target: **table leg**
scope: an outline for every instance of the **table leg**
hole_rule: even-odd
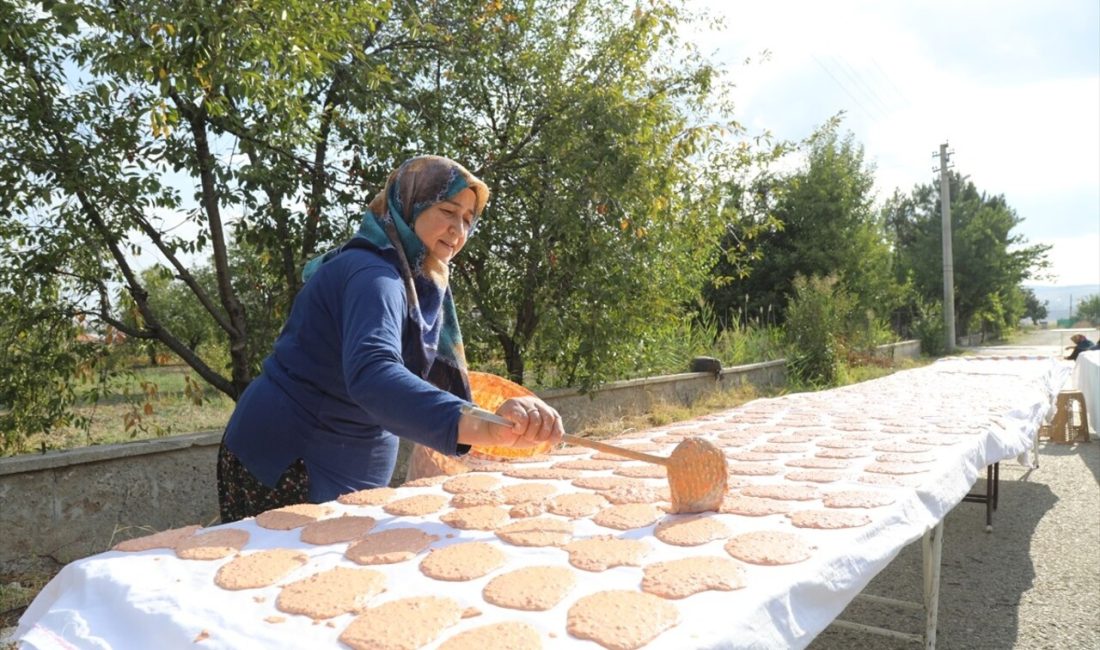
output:
[[[922,542],[924,577],[924,607],[926,615],[926,627],[924,637],[924,644],[925,650],[934,650],[936,642],[938,607],[942,553],[943,521],[941,520],[924,534]]]
[[[993,463],[993,501],[992,505],[994,511],[998,508],[999,495],[999,462]]]

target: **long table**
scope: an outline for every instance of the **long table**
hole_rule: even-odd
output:
[[[942,519],[961,500],[989,464],[1019,456],[1030,450],[1039,426],[1071,369],[1054,358],[1025,357],[946,358],[930,365],[839,389],[756,400],[740,407],[649,430],[624,432],[619,443],[648,446],[666,454],[685,436],[704,436],[724,448],[731,461],[729,497],[758,494],[772,485],[817,489],[817,494],[802,501],[777,501],[793,512],[808,510],[866,514],[865,525],[835,529],[798,528],[789,513],[752,516],[725,512],[703,515],[724,525],[728,533],[696,547],[668,544],[654,537],[655,522],[624,530],[600,526],[589,515],[571,519],[548,513],[540,516],[571,522],[573,540],[605,536],[642,541],[650,550],[638,566],[621,566],[598,572],[577,569],[564,548],[512,546],[489,530],[464,530],[445,524],[450,504],[424,516],[394,516],[383,506],[359,506],[329,502],[330,516],[365,515],[377,519],[373,532],[412,526],[436,537],[431,550],[472,541],[485,542],[505,553],[505,565],[485,576],[460,582],[429,579],[419,568],[426,552],[404,562],[370,566],[385,575],[387,591],[370,599],[369,607],[412,596],[442,596],[477,614],[446,629],[428,648],[473,628],[506,621],[522,621],[535,629],[545,647],[596,648],[597,644],[571,636],[566,629],[570,609],[580,598],[606,590],[639,591],[645,566],[699,555],[728,559],[726,540],[754,530],[790,533],[814,546],[809,559],[780,567],[736,561],[742,572],[745,587],[729,591],[706,591],[668,602],[677,610],[678,623],[657,635],[646,648],[803,648],[822,631],[906,545],[923,537],[929,550],[937,551]],[[268,530],[250,520],[214,527],[247,531],[249,538],[241,554],[276,548],[296,549],[308,555],[308,563],[271,586],[232,592],[214,585],[214,575],[230,558],[208,561],[179,559],[170,548],[131,553],[111,551],[68,564],[44,589],[22,617],[15,637],[29,648],[197,648],[344,647],[337,637],[356,617],[352,612],[321,621],[278,611],[275,604],[283,585],[332,567],[358,567],[344,555],[350,543],[319,545],[302,542],[298,530]],[[581,477],[620,477],[642,463],[608,461],[603,469],[574,469],[577,460],[603,461],[586,450],[566,449],[530,462],[482,465],[477,473],[497,479],[495,490],[534,482],[552,485],[556,495],[601,492],[574,484]],[[545,611],[524,611],[488,604],[481,591],[497,575],[528,566],[565,567],[573,572],[577,583],[557,605]],[[888,505],[870,508],[827,508],[823,499],[832,493],[865,491],[893,499]],[[454,477],[441,477],[424,485],[398,488],[389,502],[417,495],[456,496],[447,489]],[[926,579],[926,601],[934,646],[938,558]],[[564,467],[577,477],[544,478],[543,470]],[[634,478],[657,490],[666,484],[661,478]],[[833,469],[806,468],[823,459]],[[686,515],[661,515],[666,524]]]

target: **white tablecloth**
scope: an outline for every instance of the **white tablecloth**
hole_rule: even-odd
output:
[[[906,546],[943,518],[960,501],[988,464],[1029,450],[1038,427],[1069,372],[1068,365],[1041,358],[952,359],[841,389],[758,400],[731,410],[645,432],[632,432],[630,442],[658,438],[671,451],[677,434],[703,435],[719,443],[744,434],[753,440],[727,449],[732,453],[752,449],[788,433],[807,432],[816,436],[796,453],[777,454],[778,475],[758,477],[734,476],[753,484],[788,483],[786,461],[822,453],[818,440],[861,439],[867,455],[852,460],[844,480],[819,486],[822,493],[858,489],[890,492],[896,499],[892,505],[866,510],[872,523],[855,529],[817,530],[795,528],[785,514],[756,517],[714,513],[735,534],[759,529],[795,532],[817,547],[810,559],[797,564],[774,567],[743,564],[747,588],[729,592],[709,591],[671,602],[679,609],[679,623],[656,638],[648,648],[804,648]],[[16,636],[32,648],[343,648],[336,638],[354,617],[350,613],[318,624],[305,617],[286,615],[285,622],[269,623],[264,618],[282,614],[274,606],[281,585],[333,566],[357,566],[342,556],[348,544],[316,546],[299,541],[298,531],[267,531],[250,520],[226,525],[249,531],[251,538],[243,552],[278,547],[304,550],[312,561],[272,587],[234,592],[213,585],[214,574],[226,561],[185,561],[166,550],[137,553],[106,552],[68,565],[40,594],[22,617]],[[376,530],[413,525],[440,537],[433,547],[480,539],[496,544],[510,558],[504,568],[469,582],[441,582],[426,577],[417,569],[421,557],[399,564],[372,566],[388,576],[387,591],[371,600],[371,606],[400,597],[431,594],[450,597],[483,613],[444,631],[438,642],[470,628],[507,620],[525,621],[540,631],[545,647],[596,648],[594,643],[573,638],[565,630],[567,610],[580,597],[606,589],[639,590],[643,567],[620,567],[597,573],[577,570],[578,584],[560,604],[546,612],[523,612],[489,605],[481,597],[482,588],[495,575],[524,565],[569,566],[567,553],[559,548],[521,548],[500,542],[492,532],[452,530],[435,515],[395,518],[379,508],[333,504],[334,513],[366,514],[378,518]],[[606,534],[646,541],[652,549],[642,564],[698,555],[728,556],[722,539],[697,547],[670,546],[654,538],[652,525],[624,532],[605,528],[583,517],[574,521],[574,539]],[[882,453],[873,446],[894,443],[921,444],[936,459],[921,473],[902,478],[864,471]],[[422,493],[446,494],[437,486],[399,489],[399,497]],[[543,467],[578,457],[556,456],[524,467]],[[551,481],[561,493],[584,491],[563,480]],[[823,509],[819,500],[796,503],[797,508]],[[866,480],[896,479],[899,485],[871,485]],[[503,485],[523,482],[494,472]],[[663,486],[663,479],[645,479],[649,485]],[[585,474],[611,475],[611,470]]]
[[[1090,427],[1093,431],[1100,431],[1100,350],[1093,350],[1080,353],[1075,363],[1072,376],[1073,386],[1082,393],[1085,401]]]

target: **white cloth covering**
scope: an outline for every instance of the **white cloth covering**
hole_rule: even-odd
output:
[[[818,454],[817,440],[865,437],[867,456],[851,460],[846,481],[818,485],[820,491],[869,490],[890,492],[896,499],[890,506],[854,511],[869,514],[873,522],[860,528],[817,530],[795,528],[786,515],[755,517],[713,513],[735,534],[759,529],[797,532],[816,547],[809,560],[788,566],[743,565],[747,587],[731,592],[709,591],[671,602],[679,609],[680,623],[657,637],[648,648],[803,648],[820,633],[900,550],[942,519],[963,498],[987,464],[1015,456],[1029,449],[1038,426],[1069,373],[1068,365],[1044,358],[953,358],[877,380],[833,390],[757,400],[739,408],[629,436],[631,444],[680,432],[722,441],[721,434],[754,438],[729,452],[752,449],[777,435],[813,430],[818,435],[798,453],[785,453],[771,463],[784,469],[774,476],[744,477],[754,484],[791,483],[782,475],[801,468],[784,466],[784,461]],[[353,618],[350,613],[321,623],[278,611],[274,606],[281,585],[334,566],[357,566],[342,556],[348,544],[316,546],[299,541],[299,531],[269,531],[248,520],[227,525],[249,531],[251,538],[243,552],[272,548],[302,549],[311,561],[272,587],[229,592],[214,585],[214,573],[229,560],[187,562],[166,549],[135,553],[107,552],[69,564],[44,589],[22,617],[15,637],[29,648],[341,648],[337,637]],[[544,612],[525,612],[492,606],[481,598],[482,587],[497,574],[527,565],[569,566],[567,553],[560,548],[524,548],[502,543],[492,532],[455,530],[440,522],[438,514],[421,517],[393,517],[378,507],[355,507],[332,503],[333,513],[366,514],[378,519],[376,530],[413,525],[439,537],[433,548],[480,539],[497,545],[509,558],[506,566],[482,578],[464,582],[442,582],[425,577],[417,568],[421,559],[370,567],[387,574],[387,591],[371,600],[370,605],[415,595],[443,595],[482,612],[445,631],[432,646],[464,630],[507,620],[527,621],[541,633],[545,648],[594,648],[596,644],[571,637],[566,631],[567,609],[582,596],[606,589],[639,590],[643,567],[620,567],[597,573],[574,569],[579,582],[558,606]],[[873,445],[938,437],[953,444],[926,445],[935,458],[922,473],[911,475],[912,487],[873,485],[857,480],[872,475],[862,470],[880,454]],[[611,530],[582,517],[574,521],[574,539],[603,535],[645,540],[652,549],[642,564],[703,554],[729,558],[722,539],[697,547],[670,546],[653,537],[653,525],[628,531]],[[420,493],[447,494],[437,486],[399,489],[399,498]],[[554,456],[551,460],[519,466],[541,467],[586,456]],[[538,481],[555,484],[560,493],[583,491],[567,481]],[[823,509],[819,500],[795,503],[796,508]],[[523,481],[493,473],[505,486]],[[285,616],[284,622],[266,622],[271,616]],[[664,480],[646,479],[649,485],[663,486]],[[593,471],[585,475],[611,475],[611,471]]]
[[[1084,397],[1090,428],[1094,431],[1100,432],[1100,350],[1091,350],[1079,354],[1074,366],[1072,377],[1073,385]]]

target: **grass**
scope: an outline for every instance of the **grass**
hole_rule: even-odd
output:
[[[111,444],[223,428],[236,405],[230,398],[205,385],[199,401],[187,392],[188,378],[194,383],[197,377],[185,366],[159,366],[135,369],[132,376],[125,379],[117,394],[93,404],[85,404],[76,409],[76,415],[89,419],[86,427],[69,426],[27,437],[22,450],[12,449],[10,454],[74,448],[84,446]]]
[[[79,407],[76,414],[89,419],[88,427],[65,427],[55,431],[28,436],[21,450],[9,450],[10,454],[67,449],[85,446],[113,444],[180,434],[223,429],[236,404],[224,395],[207,386],[199,405],[187,393],[188,376],[193,382],[196,376],[185,366],[158,366],[135,369],[133,375],[126,380],[116,396]],[[672,421],[694,417],[705,412],[729,408],[759,396],[746,388],[739,391],[716,392],[691,407],[675,404],[657,404],[651,412],[628,421],[611,421],[605,425],[608,431],[620,432],[627,429],[661,425]],[[924,360],[903,360],[889,364],[850,365],[840,375],[840,385],[865,381],[930,362]],[[810,390],[806,387],[792,386],[790,390]]]
[[[56,572],[40,572],[34,572],[11,574],[0,574],[0,629],[14,627],[25,609],[45,586],[54,576]]]
[[[783,390],[762,391],[751,385],[746,385],[731,390],[711,392],[690,405],[660,401],[652,404],[646,413],[599,421],[584,427],[575,433],[581,436],[597,439],[609,438],[626,432],[645,429],[664,425],[735,407],[760,397],[782,394]]]

